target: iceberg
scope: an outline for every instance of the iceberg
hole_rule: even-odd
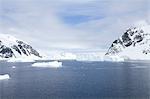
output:
[[[12,66],[13,69],[17,68],[15,67],[17,66]]]
[[[40,67],[47,68],[45,67],[53,68],[57,68],[62,67],[62,62],[57,61],[53,61],[51,62],[40,62],[34,63],[33,62],[32,67]]]
[[[5,80],[10,79],[10,78],[9,74],[3,74],[5,75],[0,75],[0,80]]]

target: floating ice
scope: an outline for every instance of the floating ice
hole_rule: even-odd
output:
[[[5,80],[10,78],[11,77],[7,74],[3,74],[5,75],[0,75],[0,80]]]
[[[12,66],[13,69],[17,68],[15,67],[17,66]]]
[[[53,61],[51,62],[38,62],[31,65],[34,67],[44,67],[57,68],[62,67],[62,62],[57,61]]]

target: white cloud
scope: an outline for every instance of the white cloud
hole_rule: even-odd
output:
[[[16,0],[16,2],[7,2],[10,0],[7,0],[1,4],[3,4],[2,12],[4,17],[2,17],[1,22],[1,31],[7,33],[11,33],[16,35],[28,41],[34,45],[38,47],[51,48],[61,48],[59,47],[66,48],[73,48],[77,47],[77,48],[82,45],[82,41],[80,42],[79,43],[80,39],[77,37],[80,36],[80,31],[72,29],[73,28],[68,27],[63,23],[61,21],[56,14],[57,6],[56,8],[55,4],[51,4],[51,2],[47,3],[44,3],[44,1],[42,6],[40,2],[23,1],[19,2],[21,1]]]
[[[149,0],[128,0],[124,1],[118,0],[0,0],[1,7],[0,8],[0,31],[4,33],[10,33],[22,38],[38,48],[55,49],[80,49],[84,48],[86,49],[91,48],[95,48],[108,47],[112,40],[119,36],[122,31],[136,22],[142,20],[149,20],[148,10],[149,6]],[[86,16],[90,18],[85,21],[78,23],[79,24],[69,25],[72,23],[66,23],[62,16],[68,16],[66,17],[75,16]]]

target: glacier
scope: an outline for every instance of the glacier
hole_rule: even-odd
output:
[[[124,61],[124,58],[122,58],[118,56],[114,55],[116,56],[107,56],[105,55],[106,51],[99,51],[101,52],[97,51],[88,51],[90,52],[86,51],[79,52],[81,51],[77,52],[60,52],[62,53],[58,52],[54,54],[48,58],[46,59],[49,60],[69,60],[84,61],[92,61],[90,62],[95,61],[107,61],[116,62],[120,62]]]

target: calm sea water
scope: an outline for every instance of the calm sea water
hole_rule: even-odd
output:
[[[6,73],[10,74],[11,78],[12,79],[6,80],[1,80],[0,83],[0,99],[150,99],[150,62],[123,62],[119,63],[107,62],[87,62],[67,61],[63,61],[63,67],[58,69],[52,68],[36,68],[31,66],[32,63],[9,63],[2,61],[4,62],[0,62],[0,74],[4,74]],[[12,68],[12,66],[16,66],[16,69]]]

